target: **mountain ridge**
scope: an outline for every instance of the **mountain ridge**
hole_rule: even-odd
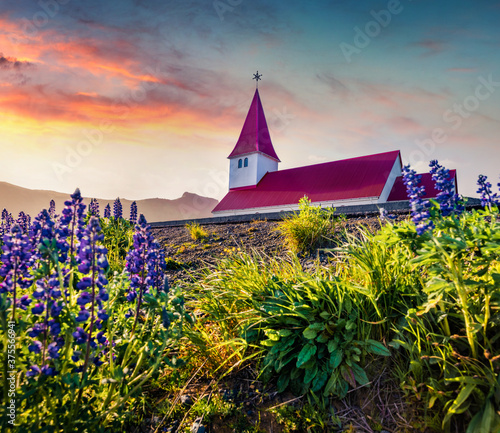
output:
[[[212,217],[211,211],[219,201],[215,199],[201,196],[194,193],[184,192],[181,197],[174,199],[152,198],[136,200],[139,214],[143,213],[148,222],[153,222]],[[51,199],[56,202],[56,213],[60,214],[64,206],[64,201],[71,199],[69,194],[49,190],[24,188],[7,182],[0,181],[0,210],[5,208],[16,220],[20,211],[24,211],[33,218],[43,209],[48,209]],[[135,200],[120,198],[123,208],[123,217],[128,219],[130,204]],[[114,199],[107,199],[95,198],[98,202],[101,216],[107,203],[113,208]],[[84,197],[84,202],[87,206],[93,197]]]

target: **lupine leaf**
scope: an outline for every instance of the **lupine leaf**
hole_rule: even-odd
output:
[[[297,362],[296,364],[297,368],[301,367],[304,364],[315,354],[317,350],[317,346],[313,344],[309,343],[302,348],[302,349],[298,356]]]

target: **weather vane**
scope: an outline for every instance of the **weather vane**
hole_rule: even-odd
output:
[[[256,80],[256,88],[258,88],[258,81],[261,80],[262,74],[259,74],[258,71],[254,74],[253,79]]]

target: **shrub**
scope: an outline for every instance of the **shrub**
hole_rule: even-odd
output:
[[[307,197],[303,197],[299,202],[299,212],[286,218],[278,224],[278,230],[283,234],[285,242],[288,247],[292,252],[297,253],[301,252],[307,253],[326,245],[330,244],[334,235],[335,227],[344,217],[340,216],[334,217],[334,208],[326,208],[324,209],[319,206],[312,206],[310,201]]]
[[[191,236],[191,238],[195,241],[199,240],[201,241],[205,240],[208,236],[208,233],[198,224],[194,222],[186,224],[186,228],[189,232]]]

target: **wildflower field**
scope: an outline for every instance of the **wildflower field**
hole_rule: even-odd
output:
[[[500,432],[500,199],[483,175],[477,180],[483,208],[466,212],[464,200],[454,193],[447,170],[434,160],[430,169],[440,193],[435,200],[427,200],[414,170],[404,167],[404,178],[411,206],[411,217],[396,223],[382,210],[380,230],[373,232],[360,227],[357,233],[338,233],[339,218],[327,210],[316,209],[305,198],[301,203],[301,213],[280,223],[283,244],[292,251],[286,256],[269,257],[258,251],[232,250],[213,265],[193,273],[191,281],[169,285],[167,269],[169,259],[134,204],[127,219],[118,200],[101,215],[96,200],[85,206],[77,189],[59,215],[53,205],[33,219],[21,212],[16,221],[5,209],[2,215],[2,251],[0,271],[0,363],[2,388],[1,431],[19,432],[267,432],[458,432],[477,433]],[[355,422],[340,404],[375,389],[377,400],[363,408],[363,423]],[[313,254],[320,247],[328,251],[330,261],[305,271],[296,254]],[[244,400],[231,393],[226,383],[251,382],[252,396]],[[210,237],[200,226],[189,226],[193,241],[208,245]],[[380,389],[395,384],[385,407]],[[278,396],[288,396],[283,403],[277,403]]]

